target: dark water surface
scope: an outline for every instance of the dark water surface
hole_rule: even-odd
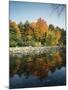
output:
[[[8,88],[20,88],[35,87],[49,86],[53,86],[64,85],[66,84],[66,54],[65,49],[61,49],[63,50],[52,51],[47,53],[45,53],[38,55],[30,55],[18,57],[19,56],[10,56],[10,87]]]

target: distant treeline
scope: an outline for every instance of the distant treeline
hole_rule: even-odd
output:
[[[9,38],[10,43],[9,41],[10,47],[14,47],[19,46],[19,47],[26,46],[50,46],[63,45],[61,46],[66,45],[66,30],[64,30],[64,29],[57,26],[56,28],[55,26],[51,24],[48,26],[46,21],[44,21],[44,20],[40,18],[36,21],[31,23],[27,20],[24,24],[21,22],[18,24],[17,25],[15,21],[11,21],[10,19],[9,24],[9,32],[10,36],[9,34],[10,40]]]

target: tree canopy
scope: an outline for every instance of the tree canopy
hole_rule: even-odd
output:
[[[11,21],[10,19],[9,23],[9,27],[10,41],[10,47],[23,46],[50,46],[61,45],[65,45],[66,43],[66,31],[63,29],[57,26],[56,27],[53,25],[52,24],[48,25],[46,21],[41,18],[40,18],[35,22],[31,22],[31,24],[28,20],[24,23],[21,22],[17,24],[16,23],[15,21]]]

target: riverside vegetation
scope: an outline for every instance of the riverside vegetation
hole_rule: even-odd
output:
[[[41,18],[37,19],[39,20],[33,22],[29,22],[28,20],[24,23],[21,22],[17,24],[15,21],[11,21],[10,19],[9,24],[9,30],[10,38],[9,39],[10,43],[9,41],[10,47],[22,47],[29,46],[36,47],[51,46],[58,46],[56,45],[61,46],[65,46],[66,44],[66,30],[64,30],[64,29],[57,26],[51,25],[53,24],[48,25],[46,21]]]

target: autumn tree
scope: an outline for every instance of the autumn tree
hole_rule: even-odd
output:
[[[65,30],[60,28],[61,27],[56,26],[56,27],[52,24],[51,24],[48,26],[47,22],[41,18],[40,17],[37,21],[33,22],[30,23],[27,19],[25,23],[20,22],[19,24],[16,24],[16,22],[10,20],[9,22],[9,26],[10,40],[10,45],[11,47],[18,46],[50,46],[61,45],[65,45],[66,43],[66,31]]]
[[[21,35],[20,31],[17,25],[14,21],[10,21],[9,24],[9,28],[10,40],[10,45],[11,47],[18,46],[19,42],[20,44]]]

